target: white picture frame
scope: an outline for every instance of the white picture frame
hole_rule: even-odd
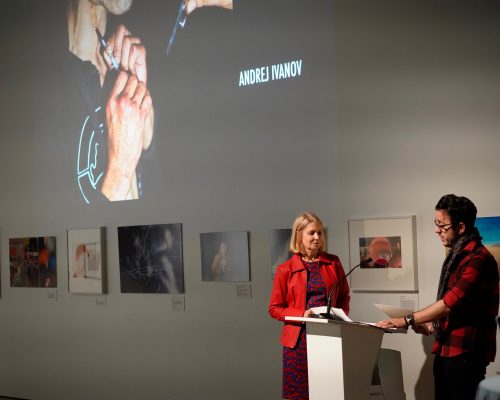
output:
[[[413,292],[418,290],[416,240],[416,216],[411,216],[400,217],[365,219],[352,219],[348,221],[350,261],[350,265],[356,265],[367,259],[372,258],[371,262],[367,264],[362,264],[361,268],[350,275],[350,286],[353,291],[360,291]],[[381,249],[385,242],[386,249]]]
[[[76,294],[105,294],[104,258],[105,250],[105,227],[97,228],[68,230],[68,272],[69,292]]]

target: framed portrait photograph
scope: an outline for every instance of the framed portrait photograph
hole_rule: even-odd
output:
[[[104,257],[105,251],[105,228],[100,228],[82,229],[68,230],[68,264],[69,292],[77,294],[101,294],[105,293]]]
[[[357,265],[361,263],[360,269],[350,275],[350,286],[353,291],[418,291],[416,247],[416,216],[400,217],[369,219],[349,219],[349,239],[350,265]]]
[[[248,239],[248,232],[243,231],[237,232],[222,232],[200,233],[202,277],[202,281],[239,282],[248,282],[250,278]]]

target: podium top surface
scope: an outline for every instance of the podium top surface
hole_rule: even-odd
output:
[[[389,333],[406,333],[407,331],[406,329],[398,328],[385,328],[377,327],[374,323],[349,321],[335,320],[323,318],[317,318],[299,317],[287,316],[284,321],[290,321],[307,323],[320,324],[337,324],[354,325],[362,327],[369,329],[374,329],[383,331]]]

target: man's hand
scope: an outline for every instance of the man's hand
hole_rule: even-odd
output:
[[[434,333],[434,330],[432,322],[428,322],[428,323],[421,324],[417,324],[411,328],[415,331],[415,332],[423,335],[428,336]]]
[[[140,82],[147,84],[147,72],[146,49],[139,38],[132,35],[130,31],[123,25],[119,25],[108,41],[108,49],[119,64],[121,69],[135,75]],[[143,135],[143,149],[146,150],[150,145],[152,140],[154,128],[154,111],[152,106],[148,114]]]
[[[382,328],[405,328],[406,326],[405,320],[402,316],[401,318],[396,318],[380,321],[375,325]]]
[[[185,0],[186,8],[186,12],[188,15],[196,9],[199,8],[209,6],[215,6],[224,8],[229,9],[233,9],[233,0]]]
[[[108,39],[107,47],[119,64],[121,69],[137,76],[138,80],[146,84],[147,82],[147,73],[146,50],[145,46],[142,44],[140,38],[133,36],[129,30],[123,25],[119,25],[114,33]]]
[[[131,75],[124,71],[120,71],[114,86],[110,94],[106,107],[106,123],[108,130],[108,164],[101,191],[110,201],[123,200],[127,197],[144,144],[144,128],[147,120],[152,112],[152,100],[145,83],[140,81],[136,75]]]

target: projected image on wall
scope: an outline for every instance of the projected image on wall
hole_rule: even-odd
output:
[[[57,287],[56,248],[56,237],[28,237],[26,238],[9,238],[9,245],[10,277],[10,287],[43,287],[52,288]]]
[[[75,126],[75,133],[79,132],[76,168],[76,177],[80,193],[86,204],[101,198],[113,201],[139,199],[143,192],[142,168],[143,154],[150,148],[155,130],[155,106],[150,90],[151,83],[148,79],[147,49],[140,36],[121,23],[104,38],[103,33],[106,29],[108,14],[120,16],[128,12],[132,4],[132,0],[120,1],[102,1],[97,5],[89,0],[69,0],[67,17],[69,49],[74,57],[75,70],[74,78],[78,86],[82,100],[82,121],[80,126]],[[196,1],[181,1],[178,16],[169,39],[167,53],[172,47],[178,30],[185,26],[188,15],[196,9]],[[214,6],[232,9],[232,0],[221,0],[212,2]]]
[[[181,224],[163,224],[161,225],[151,225],[118,227],[118,235],[121,293],[184,293],[184,283],[182,249],[182,237]]]
[[[33,145],[34,191],[42,193],[44,200],[70,203],[72,207],[127,200],[168,198],[173,205],[188,193],[199,198],[206,196],[221,204],[230,199],[225,192],[227,187],[242,186],[235,194],[245,199],[253,185],[242,185],[252,164],[254,177],[273,175],[273,179],[259,180],[266,191],[280,181],[289,179],[289,168],[274,168],[285,147],[289,149],[291,158],[313,142],[320,160],[334,151],[333,80],[333,38],[331,1],[312,5],[306,0],[243,0],[212,0],[207,7],[194,0],[164,1],[67,0],[42,4],[31,1],[25,36],[30,38],[29,49],[13,49],[12,57],[37,66],[28,74],[20,73],[26,80],[20,99],[21,109],[27,110],[26,119],[33,128],[29,133]]]
[[[146,50],[139,37],[122,24],[105,39],[102,35],[106,26],[108,13],[119,15],[127,13],[133,1],[103,1],[101,6],[92,4],[89,0],[69,0],[67,15],[69,50],[75,56],[74,63],[83,63],[73,70],[83,101],[81,110],[83,114],[81,127],[75,126],[75,131],[80,133],[77,152],[76,175],[81,196],[87,204],[100,195],[111,201],[137,199],[141,196],[141,187],[140,162],[142,153],[150,147],[154,129],[154,110],[153,101],[148,88]]]

